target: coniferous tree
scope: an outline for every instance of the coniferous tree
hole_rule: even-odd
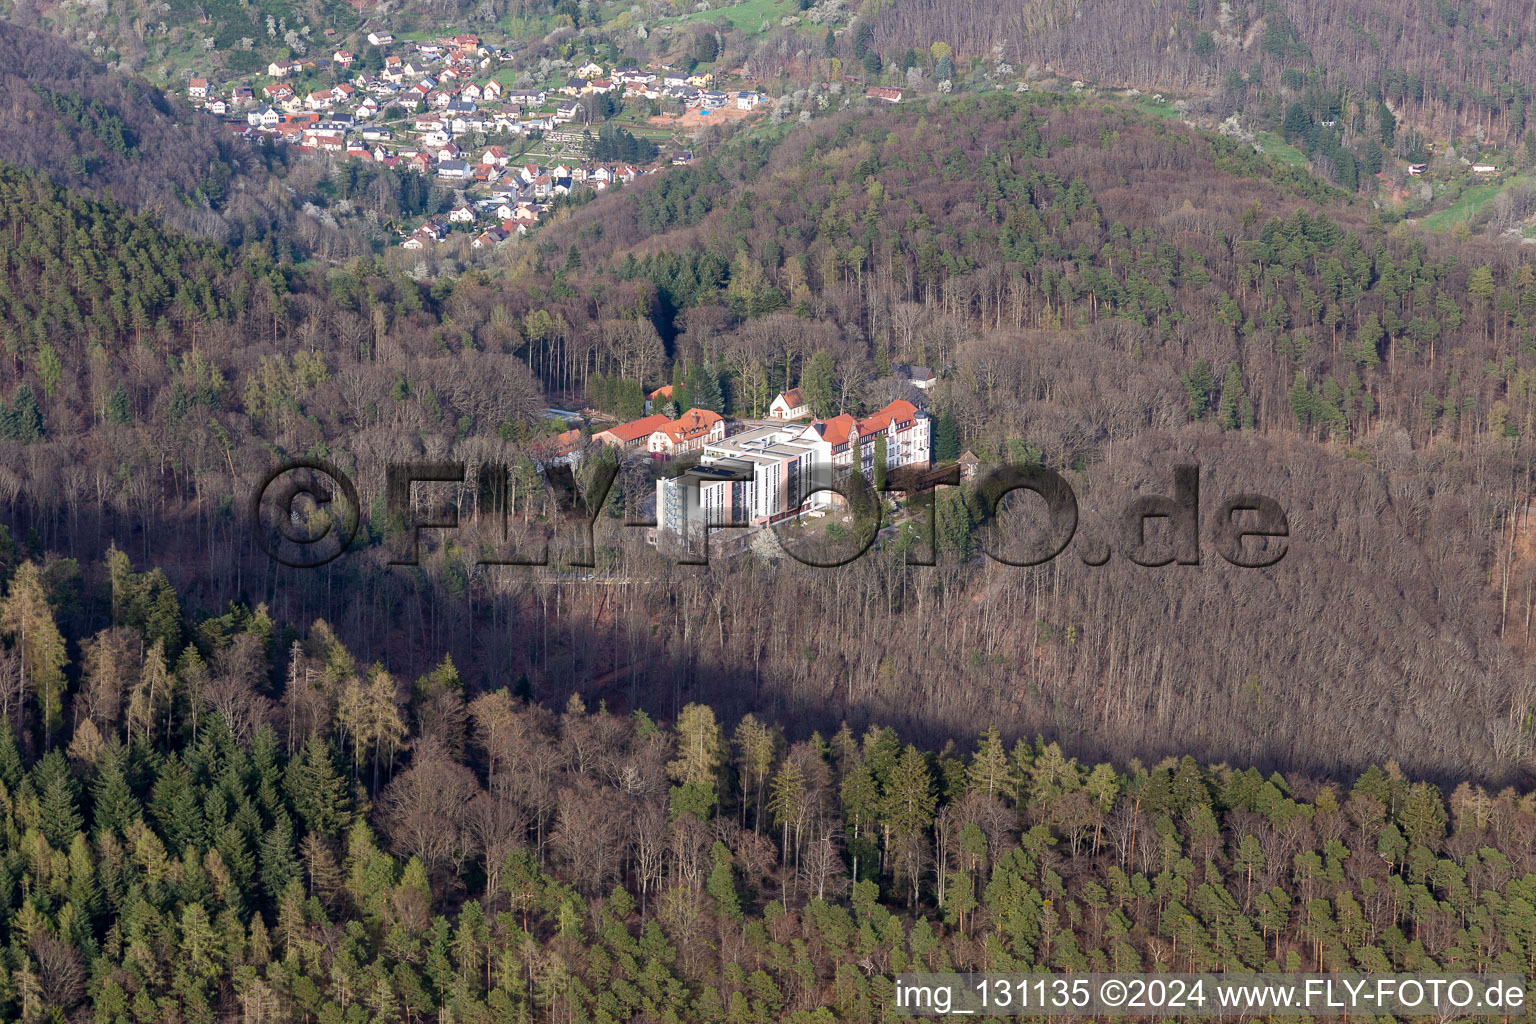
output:
[[[83,826],[84,820],[79,810],[76,783],[61,751],[53,750],[41,759],[32,771],[32,785],[38,795],[41,830],[55,850],[66,850],[75,834]]]
[[[337,769],[330,744],[313,732],[307,739],[300,753],[289,762],[284,779],[285,792],[306,831],[333,840],[339,839],[350,824],[350,801],[346,781]]]
[[[942,462],[957,459],[961,453],[959,427],[952,413],[945,409],[934,421],[932,447],[934,461]]]

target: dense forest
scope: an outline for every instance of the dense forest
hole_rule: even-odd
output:
[[[9,939],[0,955],[0,1012],[14,1021],[182,1022],[867,1021],[890,1018],[891,974],[907,970],[1442,970],[1528,973],[1536,962],[1536,811],[1529,798],[1461,783],[1448,795],[1386,763],[1344,784],[1172,758],[1153,764],[1080,762],[1045,740],[1007,744],[993,727],[963,744],[925,751],[879,724],[791,741],[772,718],[719,719],[707,705],[686,704],[671,726],[571,698],[558,713],[499,688],[473,692],[449,658],[415,680],[357,661],[323,621],[301,635],[257,606],[198,620],[185,615],[161,572],[137,573],[113,550],[103,566],[12,564],[0,603],[0,628],[16,642],[0,664],[0,909]],[[74,645],[59,627],[97,616],[111,623]]]
[[[197,115],[160,91],[132,78],[106,72],[95,62],[54,36],[0,20],[0,131],[8,141],[4,158],[74,188],[111,196],[136,209],[156,209],[177,228],[228,241],[266,230],[275,218],[272,198],[257,199],[269,176],[255,150],[221,137],[218,122]]]
[[[1073,91],[913,92],[895,108],[806,100],[822,116],[700,136],[696,161],[598,195],[578,189],[527,239],[477,257],[463,242],[419,255],[376,248],[332,211],[423,212],[446,198],[420,176],[319,159],[269,165],[192,125],[165,96],[0,23],[1,123],[16,130],[0,176],[0,671],[0,1019],[60,1024],[887,1020],[893,973],[922,970],[1536,970],[1535,553],[1528,520],[1536,439],[1536,269],[1523,247],[1417,231],[1357,197],[1376,160],[1414,146],[1399,93],[1372,97],[1367,60],[1335,82],[1306,62],[1323,51],[1304,12],[1189,3],[1169,36],[1127,6],[1142,46],[1229,71],[1248,45],[1270,54],[1228,84],[1272,109],[1327,181],[1230,138]],[[673,564],[638,530],[662,467],[589,449],[575,474],[539,468],[552,436],[639,414],[653,388],[671,383],[671,403],[755,420],[780,390],[798,386],[817,415],[868,414],[901,397],[933,411],[936,459],[1049,466],[1077,491],[1082,539],[1051,563],[1024,569],[998,561],[1031,525],[1031,506],[945,486],[928,512],[901,501],[871,552],[831,571],[801,565],[768,537],[704,566]],[[290,569],[264,555],[246,503],[272,469],[296,457],[333,463],[355,483],[362,525],[348,551],[320,569]],[[974,74],[991,59],[955,27],[949,53],[909,35],[914,0],[896,0],[818,46],[817,62],[843,60]],[[1200,466],[1200,563],[1144,568],[1111,543],[1131,501],[1172,492],[1175,466]],[[1238,492],[1271,495],[1289,517],[1286,558],[1259,570],[1217,556],[1210,516]],[[1061,26],[1098,8],[1023,9],[1029,34],[1002,33],[980,1],[947,14],[1067,70]],[[420,564],[397,564],[413,530],[386,502],[392,464],[462,461],[463,480],[418,487],[406,511],[459,524],[420,532]],[[1479,9],[1440,4],[1446,39],[1477,54],[1521,54]],[[1435,66],[1436,110],[1467,103],[1470,58]],[[1106,34],[1092,41],[1129,74],[1162,76]],[[807,519],[798,536],[832,544],[841,524]],[[548,566],[486,564],[548,544]],[[641,140],[606,128],[598,140],[621,159]],[[775,35],[750,61],[802,60]],[[1515,135],[1512,99],[1484,129]]]
[[[940,42],[962,60],[1005,61],[1017,71],[1053,74],[1111,86],[1171,89],[1211,98],[1228,109],[1254,98],[1293,99],[1307,92],[1330,91],[1363,108],[1384,99],[1395,115],[1436,138],[1459,144],[1481,141],[1513,147],[1525,138],[1533,97],[1530,83],[1536,75],[1536,16],[1526,4],[1503,2],[1353,0],[1324,4],[1293,0],[1189,0],[1188,4],[1143,0],[1032,0],[1022,3],[987,0],[955,5],[938,0],[894,0],[876,13],[869,43],[889,61],[911,48],[924,53]]]

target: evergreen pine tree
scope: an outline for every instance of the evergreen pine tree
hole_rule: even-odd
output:
[[[695,365],[690,371],[688,385],[689,399],[692,407],[718,412],[723,411],[724,404],[718,375],[706,365]]]
[[[1236,363],[1232,361],[1227,368],[1222,385],[1220,403],[1218,410],[1218,421],[1223,428],[1228,430],[1237,429],[1241,426],[1243,404],[1247,398],[1243,385],[1241,373]]]
[[[717,840],[712,849],[712,867],[706,882],[706,892],[715,902],[717,913],[727,920],[738,922],[743,918],[741,903],[731,865],[731,854],[723,843]]]
[[[935,421],[932,446],[934,460],[941,462],[956,459],[960,454],[960,440],[958,424],[951,412],[944,410]]]
[[[60,851],[67,850],[75,834],[83,826],[83,818],[79,810],[76,784],[62,751],[54,750],[45,755],[33,769],[32,777],[33,787],[38,796],[41,830],[53,848]]]
[[[338,839],[350,822],[350,802],[346,780],[337,768],[334,755],[329,744],[317,735],[311,733],[299,755],[290,761],[284,778],[284,788],[291,803],[306,831],[316,833],[330,839]]]
[[[92,788],[92,816],[94,829],[107,829],[121,837],[126,835],[129,828],[142,814],[142,808],[129,783],[126,772],[128,763],[128,748],[114,737],[105,744],[95,764],[95,779]]]
[[[266,830],[260,841],[259,857],[262,888],[275,905],[280,899],[289,882],[300,876],[300,867],[294,851],[294,843],[291,824],[286,813],[281,813],[270,829]]]

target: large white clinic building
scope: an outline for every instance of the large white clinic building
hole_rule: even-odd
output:
[[[845,415],[806,424],[758,427],[705,444],[699,466],[657,483],[657,520],[659,533],[683,537],[711,526],[758,526],[778,522],[842,500],[833,491],[820,489],[830,485],[836,472],[852,465],[857,452],[859,469],[866,478],[873,479],[877,438],[884,437],[886,469],[910,466],[927,467],[931,460],[932,422],[927,413],[900,399],[861,421]]]

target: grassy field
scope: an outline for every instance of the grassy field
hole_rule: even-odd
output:
[[[1149,96],[1141,96],[1132,101],[1135,108],[1158,118],[1169,119],[1177,117],[1179,113],[1173,103],[1163,100],[1156,100]]]
[[[1517,176],[1505,182],[1491,182],[1468,185],[1452,205],[1425,216],[1420,222],[1421,226],[1432,231],[1447,231],[1457,223],[1470,221],[1482,206],[1493,199],[1504,189],[1517,184],[1529,185],[1536,180],[1529,176]]]
[[[758,32],[766,19],[775,26],[784,16],[801,14],[798,5],[792,0],[744,0],[740,3],[717,6],[709,11],[697,12],[666,20],[674,24],[685,24],[703,22],[713,22],[721,18],[727,19],[738,29],[747,34]]]
[[[1263,147],[1266,154],[1282,162],[1293,166],[1304,167],[1308,164],[1308,159],[1303,153],[1287,142],[1279,133],[1272,131],[1260,133],[1257,137]]]

